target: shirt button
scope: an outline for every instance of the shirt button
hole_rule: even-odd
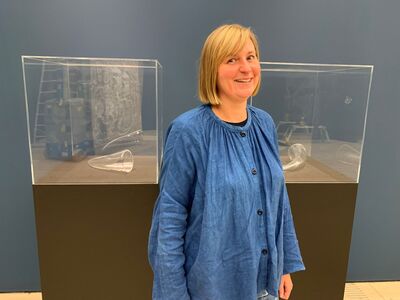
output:
[[[246,135],[246,133],[242,131],[241,130],[240,135],[241,137],[245,137]]]
[[[263,255],[267,255],[268,254],[268,250],[266,249],[262,249],[262,253]]]
[[[257,171],[254,167],[251,171],[252,174],[255,175],[257,174]]]
[[[260,217],[263,213],[263,210],[262,209],[258,209],[257,212],[257,213]]]

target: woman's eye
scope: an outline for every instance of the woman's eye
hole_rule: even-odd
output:
[[[229,58],[227,62],[228,64],[232,64],[237,60],[235,58],[231,58],[230,59]]]
[[[248,61],[249,59],[250,61],[255,59],[256,57],[253,55],[251,55],[248,57]]]

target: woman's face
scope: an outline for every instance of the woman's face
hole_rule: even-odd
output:
[[[249,38],[248,40],[242,49],[236,54],[225,59],[218,68],[217,81],[218,95],[222,101],[246,101],[253,93],[259,81],[260,75],[260,66],[253,43]]]

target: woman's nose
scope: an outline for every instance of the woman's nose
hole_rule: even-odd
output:
[[[242,72],[246,73],[251,71],[250,63],[246,60],[242,61],[240,65],[240,69],[238,69]]]

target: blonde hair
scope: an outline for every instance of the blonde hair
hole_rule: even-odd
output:
[[[219,105],[221,101],[218,95],[217,84],[218,68],[223,61],[228,57],[237,53],[243,48],[249,38],[251,40],[254,46],[257,58],[259,58],[259,48],[256,36],[250,27],[244,27],[238,24],[227,24],[218,27],[208,36],[205,42],[201,53],[199,65],[198,88],[198,92],[201,102],[213,105]],[[260,86],[260,79],[252,95],[256,95]]]

